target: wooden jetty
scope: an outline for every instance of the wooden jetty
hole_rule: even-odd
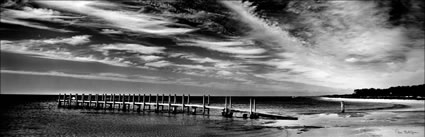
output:
[[[250,119],[263,118],[279,119],[290,120],[297,120],[297,117],[277,115],[275,114],[270,114],[256,111],[256,105],[255,98],[250,98],[249,111],[243,109],[233,108],[232,105],[231,97],[225,97],[224,106],[210,106],[210,95],[202,95],[202,104],[192,104],[190,101],[190,94],[186,96],[184,94],[179,97],[175,94],[173,95],[169,94],[168,96],[156,94],[155,96],[144,94],[97,94],[91,95],[93,94],[84,95],[86,94],[59,94],[57,102],[58,102],[58,107],[67,108],[98,109],[111,110],[132,111],[136,112],[147,111],[153,111],[157,113],[162,112],[166,112],[175,114],[178,113],[187,113],[195,115],[202,112],[202,115],[209,115],[211,109],[221,110],[224,117],[233,117],[233,113],[243,113],[242,118],[252,118]]]

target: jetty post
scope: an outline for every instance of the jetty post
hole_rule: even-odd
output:
[[[251,116],[252,114],[252,98],[250,98],[249,101],[250,111],[249,112]]]
[[[174,94],[174,104],[177,104],[177,96],[178,95]]]
[[[143,103],[142,111],[145,111],[146,102],[145,101],[145,96],[147,95],[143,94],[143,101],[142,99]]]
[[[127,107],[127,111],[130,111],[131,107],[131,94],[128,94],[128,99],[127,103],[128,101]]]
[[[203,98],[202,102],[203,110],[203,115],[205,115],[206,108],[205,103],[205,95],[204,93],[202,100]]]
[[[188,94],[187,103],[185,104],[190,104],[190,94]],[[190,107],[188,105],[187,110],[187,112],[190,113],[191,111],[190,112]]]
[[[96,94],[95,97],[95,107],[97,110],[99,106],[98,103],[99,103],[98,100],[98,94]]]
[[[141,104],[138,104],[137,111],[138,112],[142,111],[141,110]],[[141,98],[141,94],[138,94],[138,97],[137,102],[140,103]]]
[[[116,102],[115,97],[117,95],[113,94],[112,95],[112,105],[111,109],[115,109]]]
[[[174,104],[177,104],[177,96],[178,95],[174,94]],[[173,108],[173,113],[176,113],[177,111],[177,109],[175,105]]]
[[[159,112],[159,94],[157,94],[156,97],[156,104],[155,102],[156,106],[155,112]]]
[[[118,103],[118,110],[120,110],[121,106],[121,102],[120,104],[121,100],[121,94],[118,94],[118,101],[117,99]]]
[[[224,107],[225,111],[224,109],[225,113],[227,110],[227,96],[225,96],[225,102]]]
[[[75,105],[77,109],[79,105],[78,102],[78,93],[76,93],[75,96],[75,103],[77,105]]]
[[[168,99],[168,113],[172,112],[171,111],[171,94],[169,94]]]
[[[256,101],[254,97],[253,101],[253,105],[254,113],[256,112]]]
[[[58,107],[62,106],[61,105],[61,100],[60,102],[61,97],[61,94],[59,92],[58,99]]]
[[[86,95],[82,94],[82,102],[81,107],[84,108],[85,108],[85,96]]]
[[[182,110],[184,114],[185,106],[185,95],[183,93],[182,98]]]
[[[210,106],[210,95],[208,95],[207,102],[207,106]],[[208,107],[207,112],[209,116],[210,113],[210,109]]]
[[[162,104],[161,107],[161,111],[165,110],[164,109],[164,96],[166,95],[162,94],[161,103]]]
[[[345,113],[345,106],[344,101],[341,101],[341,113]]]
[[[88,108],[91,108],[92,104],[91,106],[92,103],[91,101],[92,99],[92,94],[89,94],[88,100],[89,104],[88,102]]]
[[[229,96],[229,108],[232,108],[232,96]]]
[[[135,109],[135,94],[133,94],[132,101],[132,111],[136,110]]]
[[[69,108],[70,106],[71,108],[71,103],[72,93],[70,93],[68,97],[68,101],[67,99],[68,103],[67,104]]]
[[[107,94],[103,94],[103,109],[106,109],[107,98]]]
[[[122,96],[122,110],[125,111],[126,111],[126,102],[125,104],[126,99],[125,101],[126,96],[124,93]]]
[[[66,100],[66,92],[63,96],[63,102],[62,106],[65,106]]]
[[[151,94],[149,94],[149,98],[148,99],[149,103],[148,108],[149,106],[149,110],[151,110]]]

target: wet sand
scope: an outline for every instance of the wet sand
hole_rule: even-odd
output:
[[[322,98],[321,99],[330,101],[361,102],[390,103],[396,105],[403,106],[405,107],[398,107],[385,109],[348,111],[345,113],[323,113],[317,114],[301,115],[297,121],[277,121],[273,123],[266,124],[269,126],[285,127],[283,128],[288,131],[288,136],[295,137],[372,137],[423,137],[424,135],[425,127],[424,100],[404,100],[382,99],[357,99],[335,98]]]

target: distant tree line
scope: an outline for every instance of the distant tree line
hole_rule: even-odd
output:
[[[402,86],[392,87],[384,89],[375,88],[371,88],[355,89],[353,94],[335,95],[327,95],[327,97],[334,97],[355,98],[377,98],[398,99],[425,99],[425,92],[423,92],[425,89],[425,84],[421,84],[423,85]]]
[[[359,89],[355,89],[353,95],[358,96],[401,96],[420,97],[424,97],[425,95],[425,93],[423,92],[425,88],[425,84],[421,84],[423,85],[404,86],[400,86],[387,88],[385,89],[371,88]]]

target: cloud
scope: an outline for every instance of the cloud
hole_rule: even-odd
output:
[[[189,42],[179,43],[179,45],[184,46],[194,46],[201,47],[220,52],[232,54],[249,55],[261,54],[266,52],[266,50],[261,48],[255,47],[254,47],[252,42],[246,41],[248,42],[238,41],[215,41],[197,40],[185,40]]]
[[[4,9],[1,13],[2,19],[0,20],[3,24],[4,23],[19,25],[40,29],[42,29],[61,32],[71,32],[73,31],[63,29],[59,29],[50,27],[31,21],[30,21],[26,19],[31,19],[45,21],[60,23],[70,23],[73,21],[66,21],[80,18],[82,17],[65,16],[61,15],[61,13],[57,11],[55,11],[51,9],[40,9],[28,7],[23,7],[22,10]]]
[[[123,34],[123,32],[118,30],[108,29],[102,29],[100,33],[105,34]]]
[[[127,31],[148,33],[162,35],[166,35],[181,34],[193,31],[195,29],[185,28],[178,28],[168,27],[168,25],[176,24],[171,20],[164,18],[136,12],[130,11],[121,11],[117,10],[115,11],[109,9],[113,9],[120,8],[113,4],[103,1],[37,1],[37,3],[62,10],[65,10],[85,15],[92,17],[100,18],[107,22],[112,26],[116,28],[123,29]],[[107,9],[103,8],[109,8]]]
[[[148,55],[146,56],[139,56],[139,59],[140,57],[143,61],[144,60],[148,62],[155,61],[161,59],[163,59],[163,57],[159,56],[152,55]]]
[[[176,57],[186,59],[192,61],[196,63],[213,63],[222,62],[222,60],[215,59],[208,57],[204,57],[200,56],[190,53],[171,53],[168,55],[169,57],[178,58]]]
[[[263,74],[256,74],[256,76],[266,79],[280,81],[291,81],[303,83],[333,87],[344,88],[383,87],[396,86],[402,84],[419,84],[423,83],[423,58],[424,50],[423,42],[417,43],[418,39],[409,39],[407,35],[411,29],[407,29],[403,27],[393,26],[388,22],[388,10],[377,6],[373,1],[326,1],[326,6],[320,11],[310,11],[306,8],[295,7],[289,7],[288,11],[300,11],[295,13],[299,16],[293,19],[290,25],[295,26],[294,30],[305,28],[301,33],[305,33],[305,35],[297,36],[292,35],[287,29],[281,26],[288,26],[288,24],[272,23],[264,19],[257,17],[253,10],[256,7],[248,7],[249,3],[244,4],[236,2],[222,1],[225,6],[237,13],[240,19],[249,25],[252,29],[244,38],[259,41],[265,46],[275,51],[271,55],[275,59],[270,59],[259,61],[252,60],[251,62],[275,67],[276,68]],[[408,74],[401,78],[395,78],[401,74]],[[408,60],[415,60],[415,65]],[[405,79],[404,83],[398,79]],[[422,36],[419,41],[424,41]],[[414,76],[411,74],[417,74],[420,76]]]
[[[151,83],[172,84],[176,84],[178,82],[170,81],[164,81],[164,79],[159,77],[154,76],[134,75],[130,76],[122,74],[114,73],[102,73],[82,74],[74,74],[66,73],[55,71],[44,72],[26,71],[6,70],[0,70],[1,73],[17,74],[30,75],[48,76],[67,77],[82,79],[103,80],[113,81],[132,82],[142,82],[142,83],[146,82]]]
[[[174,64],[168,61],[162,60],[161,61],[153,62],[146,63],[145,66],[154,67],[160,68],[158,67],[164,67],[173,65]]]
[[[165,48],[163,47],[143,46],[145,45],[135,44],[117,43],[113,44],[101,44],[91,45],[92,49],[96,50],[97,51],[106,52],[106,53],[112,50],[123,50],[129,52],[135,53],[150,54],[159,54],[164,53]]]
[[[13,24],[18,25],[34,28],[48,30],[67,33],[69,32],[73,32],[68,30],[62,29],[58,29],[49,27],[36,23],[25,21],[18,20],[12,19],[7,19],[3,18],[3,14],[2,16],[1,14],[2,18],[1,20],[0,18],[0,22],[9,24]]]
[[[70,38],[64,38],[48,39],[41,41],[48,44],[53,44],[64,43],[72,45],[77,45],[84,44],[90,42],[90,35],[80,35],[78,36],[74,36]]]
[[[95,56],[94,54],[80,53],[76,50],[73,49],[72,45],[79,45],[87,43],[90,41],[88,35],[78,35],[80,36],[75,36],[68,38],[60,38],[46,39],[32,40],[34,39],[26,40],[19,40],[15,41],[1,40],[1,51],[16,53],[23,54],[36,55],[40,58],[45,58],[59,60],[63,60],[85,62],[97,62],[115,66],[127,66],[131,65],[131,62],[124,62],[122,57],[103,57]],[[91,50],[86,49],[82,47],[85,52],[89,52]]]

